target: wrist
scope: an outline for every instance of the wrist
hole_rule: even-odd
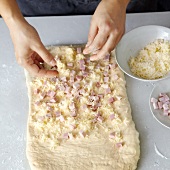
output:
[[[16,27],[19,27],[24,24],[27,23],[27,22],[23,16],[22,17],[22,13],[21,16],[15,15],[14,15],[3,17],[5,22],[7,25],[9,29],[10,30]]]

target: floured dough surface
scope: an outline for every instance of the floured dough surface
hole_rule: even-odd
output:
[[[26,73],[27,84],[29,93],[29,110],[27,138],[27,156],[32,170],[132,170],[136,169],[140,154],[139,135],[132,120],[131,113],[131,109],[127,98],[124,75],[116,65],[113,51],[111,58],[108,55],[103,61],[90,62],[89,57],[83,55],[80,48],[63,46],[59,47],[48,47],[48,49],[56,59],[57,63],[57,68],[59,75],[57,78],[35,78]],[[56,69],[55,67],[50,68],[49,66],[45,65],[49,69]]]

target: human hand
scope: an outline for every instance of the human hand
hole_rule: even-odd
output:
[[[40,63],[43,63],[44,61],[48,64],[52,66],[55,66],[56,64],[56,60],[55,62],[54,58],[43,45],[37,32],[33,27],[26,22],[23,23],[15,24],[15,26],[11,27],[10,28],[11,37],[14,45],[15,52],[16,58],[18,63],[22,66],[29,72],[33,75],[36,76],[41,77],[43,76],[48,77],[52,77],[56,76],[58,72],[54,70],[48,70],[44,69]]]
[[[89,32],[88,41],[86,47],[82,53],[87,54],[91,53],[93,54],[90,59],[92,60],[96,60],[104,58],[107,55],[112,51],[120,40],[125,30],[125,29],[126,7],[129,1],[130,0],[102,0],[98,6],[93,16],[92,16],[90,28]]]

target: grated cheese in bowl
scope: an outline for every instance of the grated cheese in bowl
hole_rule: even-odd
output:
[[[140,50],[138,55],[135,57],[131,57],[129,61],[129,65],[132,73],[137,76],[141,78],[146,79],[152,80],[161,78],[168,74],[168,73],[170,70],[170,41],[165,40],[161,39],[157,39],[149,44],[141,50]]]

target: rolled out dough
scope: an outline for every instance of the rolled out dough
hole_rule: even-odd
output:
[[[103,92],[104,96],[102,99],[101,106],[97,109],[101,109],[103,120],[93,123],[89,123],[96,114],[97,111],[85,110],[87,111],[81,110],[81,102],[73,98],[77,108],[77,117],[69,118],[69,109],[66,103],[73,99],[66,94],[59,92],[60,90],[55,94],[57,98],[57,104],[50,111],[45,109],[47,106],[42,107],[43,103],[48,103],[42,99],[40,102],[35,104],[45,90],[44,86],[48,86],[48,90],[53,88],[58,84],[50,83],[51,79],[31,77],[26,71],[26,80],[28,88],[29,104],[29,109],[27,135],[27,145],[26,152],[29,163],[32,170],[136,170],[140,153],[139,136],[131,116],[131,108],[127,98],[124,75],[116,65],[114,56],[114,52],[112,52],[111,60],[106,59],[106,61],[90,62],[85,63],[86,69],[90,75],[90,78],[85,79],[83,88],[86,89],[86,97],[84,98],[82,103],[87,101],[86,99],[91,95],[92,91],[96,95]],[[70,78],[69,68],[66,63],[71,62],[75,65],[70,69],[76,70],[76,74],[81,72],[78,68],[80,63],[79,62],[81,59],[86,60],[82,54],[77,54],[75,47],[59,46],[48,47],[48,49],[56,59],[60,78],[66,76],[68,82]],[[64,139],[57,137],[61,134],[67,132],[69,128],[67,126],[70,121],[77,122],[75,132],[73,133],[73,137],[68,137],[68,139]],[[66,110],[60,110],[65,118],[64,122],[59,121],[53,114],[54,110],[63,108]],[[95,87],[95,82],[98,81],[102,84],[109,84],[111,92],[105,93],[101,90],[106,87]],[[108,71],[109,82],[107,83],[103,81],[104,77],[103,76],[105,69]],[[86,136],[80,136],[79,131],[82,128],[86,132]],[[112,103],[108,103],[109,97],[114,97],[115,101]],[[38,87],[40,91],[39,94],[35,93]],[[112,120],[110,117],[111,114],[116,116]],[[110,134],[114,134],[115,136],[108,137]],[[63,102],[66,102],[62,105],[59,105]],[[46,112],[51,115],[49,116]],[[43,117],[43,119],[38,119]]]

